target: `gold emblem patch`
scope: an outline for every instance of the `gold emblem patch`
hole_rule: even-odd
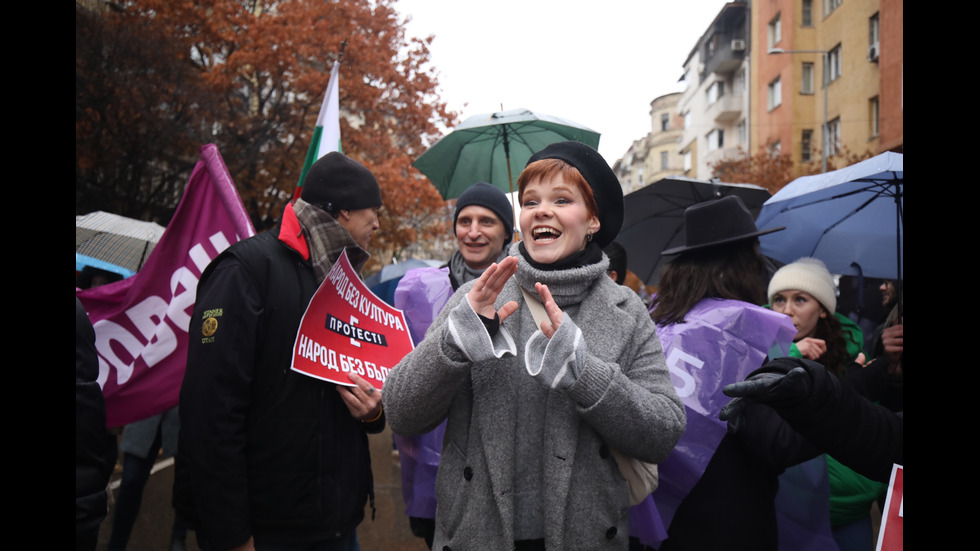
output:
[[[213,317],[209,317],[203,321],[202,328],[202,332],[205,337],[210,337],[216,332],[218,325],[217,319]]]

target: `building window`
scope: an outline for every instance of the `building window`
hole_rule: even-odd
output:
[[[708,149],[709,152],[714,151],[720,149],[724,146],[724,129],[714,129],[707,135]]]
[[[813,25],[812,14],[812,0],[802,0],[801,13],[801,17],[802,21],[801,25],[804,27],[810,27]]]
[[[722,97],[724,96],[724,81],[716,81],[710,85],[706,91],[707,104],[710,105],[714,103]]]
[[[768,85],[768,110],[772,110],[780,105],[781,105],[781,78],[778,77]]]
[[[842,0],[823,0],[823,10],[824,16],[828,15],[841,5]]]
[[[664,131],[668,131],[669,129],[670,115],[666,113],[662,114],[661,115],[661,130]]]
[[[839,78],[842,72],[842,58],[841,45],[839,44],[829,51],[826,58],[828,67],[825,69],[827,72],[827,82],[832,82]]]
[[[778,157],[781,153],[781,142],[778,140],[769,144],[768,152],[771,157]]]
[[[812,158],[812,145],[813,129],[802,129],[801,144],[801,162],[809,162]]]
[[[742,145],[746,145],[748,142],[747,125],[745,119],[739,122],[737,129],[737,134],[738,144]]]
[[[827,123],[827,141],[826,148],[828,157],[840,153],[841,135],[840,119],[839,117],[832,120]]]
[[[869,44],[868,59],[873,62],[877,61],[879,52],[879,41],[880,37],[879,14],[875,13],[869,20]]]
[[[691,116],[690,111],[686,111],[688,112],[683,113],[682,118],[683,116],[683,128],[686,130],[691,128]]]
[[[774,47],[781,41],[781,33],[780,14],[777,14],[774,19],[771,20],[768,25],[768,45],[770,49]]]
[[[683,153],[683,168],[685,173],[690,171],[692,168],[692,155],[690,151],[686,151],[688,152]]]
[[[801,78],[801,94],[814,94],[814,65],[811,61],[802,63]]]
[[[747,90],[747,81],[745,69],[743,68],[738,71],[735,82],[736,93],[741,93]]]
[[[665,171],[669,169],[669,154],[666,150],[660,153],[660,159],[661,171]]]
[[[879,98],[876,96],[869,101],[870,136],[872,138],[877,138],[879,135]]]

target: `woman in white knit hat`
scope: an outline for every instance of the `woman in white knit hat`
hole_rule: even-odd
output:
[[[770,280],[768,291],[769,302],[773,310],[790,316],[798,331],[794,339],[794,348],[789,355],[818,361],[839,377],[843,376],[847,368],[857,357],[863,347],[863,336],[859,327],[844,316],[836,314],[837,292],[833,277],[820,260],[813,258],[802,258],[779,269]]]
[[[828,370],[843,379],[853,361],[863,362],[862,348],[863,338],[860,328],[843,315],[836,314],[836,288],[833,278],[821,261],[813,258],[802,258],[777,270],[770,282],[768,295],[772,309],[790,316],[798,331],[790,355],[811,359],[822,363]],[[867,479],[828,456],[827,465],[830,482],[830,517],[833,537],[842,551],[870,551],[874,544],[870,513],[871,504],[885,488],[883,484]]]

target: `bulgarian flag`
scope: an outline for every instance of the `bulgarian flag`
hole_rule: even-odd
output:
[[[300,197],[303,183],[308,172],[313,164],[321,157],[332,151],[342,152],[339,122],[339,62],[335,61],[319,113],[314,133],[294,196],[294,200]]]

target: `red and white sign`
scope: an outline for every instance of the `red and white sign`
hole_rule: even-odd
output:
[[[901,551],[903,547],[904,486],[903,479],[903,466],[895,464],[893,468],[883,512],[876,551]]]
[[[301,322],[293,348],[292,369],[303,374],[345,386],[354,386],[348,375],[353,372],[364,378],[377,388],[382,388],[390,370],[414,347],[403,312],[390,306],[371,292],[355,273],[344,251],[314,295]]]

